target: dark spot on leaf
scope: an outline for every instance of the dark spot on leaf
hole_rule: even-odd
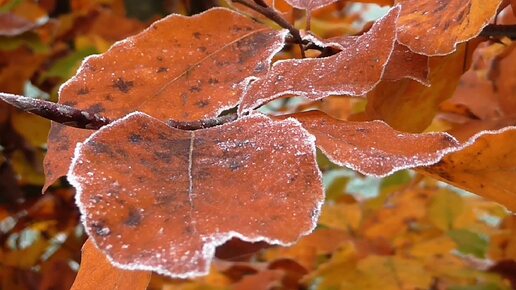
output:
[[[105,108],[100,104],[95,104],[93,105],[92,105],[86,110],[91,113],[97,114],[101,113],[105,111]]]
[[[201,87],[197,86],[193,86],[191,87],[190,87],[189,91],[193,93],[197,93],[201,91],[202,90]]]
[[[131,134],[129,138],[129,141],[134,144],[139,144],[144,139],[140,136],[142,135],[135,134]]]
[[[218,79],[213,78],[209,78],[208,83],[211,85],[217,84],[219,83]]]
[[[140,214],[137,210],[131,209],[127,218],[124,223],[125,224],[128,226],[132,227],[136,227],[141,224],[142,217],[141,212]]]
[[[196,39],[200,39],[200,38],[202,34],[199,32],[195,32],[192,34]]]
[[[209,106],[209,102],[205,100],[202,100],[195,103],[195,105],[199,108],[203,108],[207,106],[208,104]]]
[[[241,165],[239,162],[233,160],[233,161],[230,162],[229,167],[231,171],[235,171],[239,169],[240,169]]]
[[[91,224],[93,231],[93,232],[99,236],[103,237],[107,236],[111,234],[111,232],[109,228],[105,226],[104,222],[100,221],[97,221]]]
[[[267,66],[263,63],[260,63],[255,67],[254,72],[256,73],[260,73],[265,71],[266,67]]]
[[[170,163],[171,161],[171,157],[169,153],[167,152],[154,152],[154,154],[157,159],[166,163]]]
[[[157,56],[156,59],[161,62],[162,60],[163,62],[163,57],[161,56]]]
[[[134,82],[132,81],[126,81],[121,78],[119,78],[115,81],[114,82],[113,87],[114,87],[120,90],[121,92],[126,93],[130,91],[134,85]]]
[[[89,89],[86,87],[84,87],[80,89],[77,91],[78,96],[79,95],[87,95],[89,93]]]
[[[157,71],[157,73],[161,73],[168,72],[169,69],[166,67],[160,67]]]

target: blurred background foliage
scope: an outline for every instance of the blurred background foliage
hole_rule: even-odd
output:
[[[383,179],[365,177],[332,164],[320,153],[319,162],[324,177],[327,199],[317,230],[290,248],[272,247],[261,243],[249,244],[234,240],[219,248],[210,276],[188,281],[172,280],[154,275],[149,289],[456,289],[510,289],[516,285],[516,218],[499,205],[408,171],[403,171]],[[44,179],[42,164],[46,148],[46,138],[50,125],[47,120],[18,111],[0,102],[0,289],[70,289],[80,263],[80,250],[86,236],[79,222],[79,214],[74,202],[74,190],[63,180],[50,188],[45,194],[40,194]],[[0,0],[0,91],[56,101],[59,86],[74,74],[84,57],[106,51],[114,42],[141,31],[153,21],[171,13],[193,15],[215,6],[229,6],[225,1],[175,0],[140,1],[136,0]],[[382,15],[385,9],[375,5],[367,5],[342,1],[313,13],[312,30],[322,37],[359,33],[372,20]],[[310,108],[320,109],[338,118],[364,111],[365,100],[334,96],[323,101],[304,103],[294,98],[273,102],[262,109],[273,113]],[[281,1],[275,3],[289,20],[303,28],[303,13],[290,9]],[[284,58],[300,54],[294,46],[285,49],[277,58]]]

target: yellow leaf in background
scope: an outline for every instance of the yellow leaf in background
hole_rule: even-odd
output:
[[[502,260],[516,260],[516,216],[508,216],[503,222],[500,231],[491,238],[491,242],[489,251],[488,256],[492,259],[497,261]]]
[[[324,206],[322,212],[319,222],[319,224],[332,228],[339,229],[346,231],[350,230],[350,229],[354,230],[358,229],[361,221],[362,215],[361,209],[358,203],[353,203],[350,204],[341,202],[339,203],[331,202],[327,202]]]
[[[412,260],[398,256],[370,256],[358,262],[357,266],[358,270],[363,273],[364,278],[361,282],[370,287],[356,287],[342,288],[345,289],[382,289],[386,290],[411,289],[429,289],[432,282],[432,277],[418,261]]]
[[[44,153],[40,150],[35,150],[35,156],[36,160],[35,160],[34,164],[30,164],[21,151],[17,151],[13,154],[11,162],[13,167],[15,171],[18,175],[20,183],[23,184],[37,185],[39,186],[43,185],[45,180],[43,171],[42,167],[42,163],[44,158]]]
[[[428,213],[430,221],[438,228],[443,231],[447,231],[455,228],[455,222],[458,217],[463,213],[464,209],[464,205],[463,200],[458,194],[448,190],[440,190],[437,194],[433,195],[431,201]]]
[[[426,240],[419,243],[415,244],[409,249],[408,253],[412,256],[420,258],[429,258],[437,256],[448,255],[456,248],[456,244],[450,237],[446,236],[440,236],[433,239]]]
[[[46,144],[48,133],[50,129],[50,121],[41,117],[31,114],[17,111],[13,112],[11,121],[12,125],[17,132],[34,147],[40,147],[44,144]]]

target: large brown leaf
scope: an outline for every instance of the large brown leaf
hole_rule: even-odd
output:
[[[403,79],[396,81],[384,81],[377,85],[367,96],[368,101],[365,114],[368,120],[381,119],[397,130],[408,132],[420,132],[427,128],[438,111],[441,102],[452,96],[459,82],[464,69],[463,59],[466,59],[466,51],[463,45],[459,50],[447,56],[431,57],[429,60],[429,80],[430,86],[424,85],[419,81],[413,79]]]
[[[398,0],[397,2],[401,7],[401,13],[397,23],[398,39],[401,43],[407,45],[413,52],[431,56],[448,54],[454,51],[457,44],[464,42],[473,38],[479,34],[482,30],[493,18],[502,0],[449,0],[445,1],[441,0]]]
[[[447,153],[457,149],[460,145],[451,135],[444,133],[418,134],[409,134],[396,131],[383,122],[379,121],[365,122],[353,122],[337,120],[317,111],[297,113],[290,116],[299,121],[307,131],[315,136],[317,145],[334,163],[354,169],[364,174],[382,177],[399,170],[429,165],[436,163]]]
[[[192,17],[173,15],[156,22],[144,32],[116,44],[107,52],[99,56],[90,57],[85,60],[76,76],[61,87],[59,102],[115,119],[137,110],[148,113],[162,120],[171,119],[179,121],[198,120],[217,116],[220,112],[236,105],[240,98],[243,89],[251,78],[265,74],[270,65],[272,56],[283,46],[285,31],[275,31],[244,16],[226,9],[218,8]],[[77,129],[65,128],[58,124],[53,124],[48,143],[48,153],[45,161],[46,187],[66,173],[76,143],[84,140],[88,133]]]
[[[512,211],[516,211],[516,150],[514,144],[516,144],[516,127],[512,126],[495,131],[483,131],[474,136],[465,144],[463,149],[448,155],[438,163],[430,167],[421,169],[426,172],[439,179],[465,189],[499,203],[503,205]]]
[[[391,9],[388,15],[377,21],[367,33],[357,37],[348,37],[345,46],[342,51],[330,57],[315,59],[299,59],[280,61],[276,62],[266,76],[254,82],[244,96],[240,108],[240,112],[247,112],[269,101],[288,94],[300,95],[312,100],[320,99],[330,95],[347,95],[360,96],[371,90],[380,81],[395,44],[395,22],[399,13],[399,7]],[[340,42],[341,47],[345,42]]]
[[[315,160],[315,139],[294,120],[274,121],[263,115],[252,115],[218,127],[193,131],[184,131],[170,127],[159,120],[138,112],[129,115],[99,130],[78,147],[68,177],[77,190],[77,199],[87,231],[95,242],[120,268],[150,270],[176,277],[191,277],[206,274],[216,246],[234,237],[249,241],[266,241],[270,243],[286,245],[294,242],[302,235],[309,233],[315,226],[323,199],[321,179]]]
[[[97,248],[89,238],[84,245],[82,251],[81,266],[71,290],[111,289],[129,289],[133,290],[146,289],[151,279],[151,272],[134,271],[124,270],[114,267],[100,250]]]

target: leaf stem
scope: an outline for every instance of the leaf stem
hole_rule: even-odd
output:
[[[301,54],[303,58],[305,58],[305,54],[303,45],[303,41],[299,30],[293,26],[280,15],[272,8],[266,5],[265,1],[257,0],[253,2],[246,0],[232,0],[232,2],[241,4],[261,14],[270,19],[276,23],[281,27],[287,29],[293,37],[295,41],[299,46],[301,50]]]
[[[69,126],[84,129],[97,129],[110,123],[109,119],[93,113],[77,109],[69,106],[32,98],[16,95],[4,93],[0,93],[0,99],[9,104],[23,111],[35,114],[44,118]]]
[[[64,125],[82,129],[96,130],[110,123],[111,120],[98,114],[92,113],[87,111],[74,108],[69,106],[47,101],[16,95],[4,93],[0,93],[0,99],[9,104],[23,111],[31,113],[56,122]],[[185,130],[195,130],[213,127],[227,123],[236,120],[238,115],[234,113],[213,118],[198,121],[182,122],[171,120],[167,121],[168,125],[175,128]]]

